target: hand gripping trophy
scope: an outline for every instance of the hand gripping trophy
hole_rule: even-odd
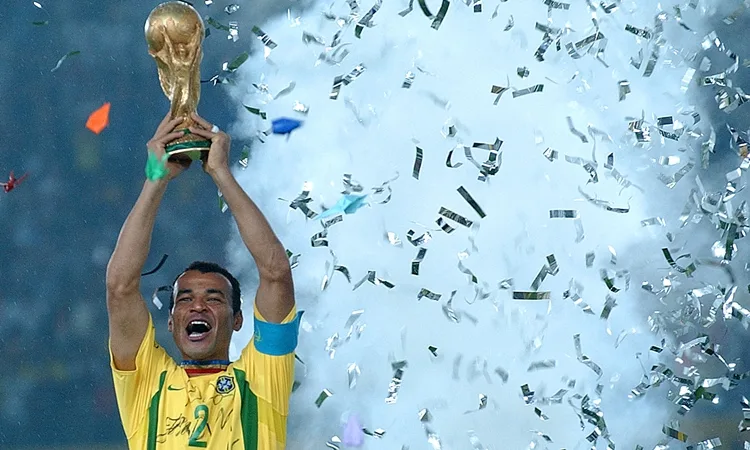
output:
[[[161,86],[164,93],[171,103],[171,118],[183,118],[183,122],[176,129],[185,129],[185,135],[169,143],[166,147],[166,152],[171,159],[187,159],[196,160],[201,158],[203,152],[208,152],[211,143],[203,138],[189,133],[188,127],[197,125],[190,115],[196,111],[200,95],[200,65],[202,58],[202,43],[205,31],[202,19],[198,12],[189,4],[179,1],[171,1],[158,5],[150,14],[145,25],[145,34],[149,49],[149,53],[156,61]]]

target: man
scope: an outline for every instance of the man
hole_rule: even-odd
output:
[[[261,212],[236,181],[228,166],[230,137],[196,115],[197,126],[189,129],[191,133],[211,141],[210,152],[203,162],[204,168],[221,191],[237,223],[241,237],[256,263],[260,279],[255,297],[254,320],[254,337],[235,362],[227,360],[232,333],[243,326],[243,315],[240,309],[240,285],[231,274],[216,264],[195,262],[175,279],[167,325],[182,356],[182,363],[177,363],[156,343],[154,327],[146,302],[140,293],[140,275],[148,254],[157,210],[169,182],[186,169],[191,162],[167,161],[168,175],[161,180],[146,180],[140,195],[124,224],[108,266],[106,279],[111,361],[115,388],[122,423],[131,449],[157,450],[198,448],[270,450],[285,448],[288,402],[293,382],[294,357],[299,321],[295,308],[291,270],[284,248]],[[166,116],[147,146],[161,161],[166,144],[185,133],[173,130],[181,121]]]

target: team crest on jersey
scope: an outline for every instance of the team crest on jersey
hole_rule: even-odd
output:
[[[233,378],[229,376],[220,376],[217,381],[216,386],[216,391],[220,394],[227,394],[234,390],[235,386],[235,383]]]

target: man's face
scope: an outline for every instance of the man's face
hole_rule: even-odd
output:
[[[175,299],[168,323],[168,327],[184,359],[197,360],[228,359],[228,352],[232,331],[238,331],[242,324],[242,314],[233,315],[231,296],[232,290],[230,282],[219,273],[203,273],[191,270],[179,277],[175,285]]]

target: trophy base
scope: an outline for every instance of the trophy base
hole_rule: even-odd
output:
[[[165,151],[169,156],[169,159],[180,161],[181,160],[188,160],[193,161],[200,160],[204,152],[208,152],[211,145],[211,141],[205,140],[200,141],[180,142],[166,146]]]

